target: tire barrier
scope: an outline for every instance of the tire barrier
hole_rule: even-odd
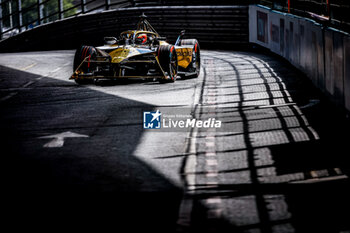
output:
[[[89,44],[94,46],[104,44],[103,38],[106,36],[118,36],[120,32],[135,28],[139,15],[145,13],[152,25],[158,32],[161,36],[166,36],[169,42],[174,43],[181,30],[185,29],[187,38],[197,38],[203,48],[227,48],[240,47],[248,44],[248,6],[158,6],[154,7],[138,7],[115,9],[98,13],[81,15],[69,18],[33,28],[15,36],[4,40],[0,42],[0,52],[28,51],[41,50],[74,49],[83,44]]]
[[[329,27],[325,27],[312,20],[285,13],[278,12],[259,5],[251,5],[249,8],[249,42],[257,44],[267,48],[286,59],[297,68],[305,73],[319,89],[325,93],[338,105],[350,111],[350,34]]]

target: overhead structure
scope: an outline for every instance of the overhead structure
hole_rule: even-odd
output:
[[[143,12],[141,16],[140,14],[140,19],[137,25],[137,26],[136,30],[139,31],[147,31],[152,32],[158,35],[159,35],[156,31],[151,25],[148,21],[147,18],[147,17]]]

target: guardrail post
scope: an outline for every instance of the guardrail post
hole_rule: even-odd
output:
[[[331,13],[330,4],[330,0],[328,0],[326,1],[327,7],[327,12],[329,19],[330,21],[332,17]]]
[[[84,14],[86,11],[86,0],[81,0],[81,12]]]
[[[105,9],[108,10],[109,10],[110,6],[110,0],[105,0]]]
[[[18,18],[18,28],[20,33],[22,30],[22,23],[23,25],[22,18],[22,11],[21,0],[17,0],[17,4]]]
[[[59,19],[63,19],[64,18],[63,9],[63,0],[58,0],[58,9]]]
[[[2,38],[3,31],[3,27],[2,12],[2,0],[0,0],[0,41]]]
[[[290,0],[288,0],[288,13],[292,12],[291,11],[291,4]]]
[[[38,0],[37,2],[38,6],[37,11],[38,9],[37,15],[38,13],[38,25],[41,25],[42,24],[43,12],[43,7],[42,0]]]

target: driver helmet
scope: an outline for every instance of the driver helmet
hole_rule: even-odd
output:
[[[140,39],[141,43],[141,44],[145,44],[147,41],[147,35],[145,34],[139,34],[137,37],[137,39]]]

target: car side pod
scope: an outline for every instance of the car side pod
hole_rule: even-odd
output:
[[[200,47],[199,43],[197,39],[182,39],[180,42],[180,46],[192,46],[192,59],[190,64],[184,71],[184,76],[187,77],[192,77],[197,78],[200,74],[200,68],[201,64],[200,59]]]

